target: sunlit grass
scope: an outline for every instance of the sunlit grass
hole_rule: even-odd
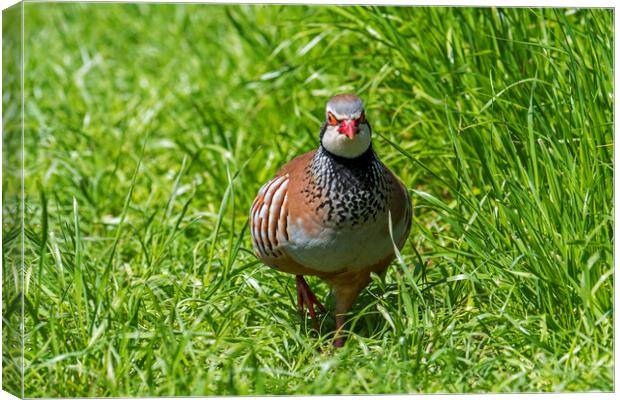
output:
[[[612,11],[604,10],[162,5],[28,3],[26,7],[26,306],[25,393],[26,397],[174,395],[612,390],[613,344],[612,303],[613,150]],[[326,99],[340,91],[356,92],[364,99],[375,134],[373,143],[382,160],[405,181],[413,198],[415,222],[402,259],[364,291],[349,316],[349,339],[344,349],[333,351],[329,339],[334,318],[325,316],[320,336],[296,315],[293,277],[262,266],[252,253],[247,227],[247,211],[259,187],[288,159],[316,147]],[[5,224],[3,250],[18,245],[17,227]],[[312,278],[309,282],[321,299],[329,298],[329,287]],[[13,285],[15,264],[4,268],[3,285]],[[11,300],[4,298],[3,317]]]

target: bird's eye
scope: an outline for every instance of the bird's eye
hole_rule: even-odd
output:
[[[359,123],[366,123],[365,111],[364,113],[363,111],[358,119]]]
[[[331,125],[337,125],[338,123],[338,121],[336,117],[330,112],[328,114],[328,123]]]

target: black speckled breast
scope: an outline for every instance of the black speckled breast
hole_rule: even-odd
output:
[[[305,170],[306,178],[308,184],[303,191],[304,199],[317,215],[323,215],[322,223],[326,226],[332,226],[338,228],[345,226],[355,227],[376,220],[378,216],[383,217],[387,212],[389,201],[390,175],[371,148],[359,157],[352,159],[348,159],[331,154],[321,146],[317,151]]]

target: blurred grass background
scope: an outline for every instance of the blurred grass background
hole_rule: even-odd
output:
[[[25,3],[25,11],[25,313],[25,397],[448,392],[612,391],[613,351],[613,10],[600,9],[526,9],[468,8],[83,4]],[[362,293],[349,318],[350,337],[345,348],[334,352],[327,337],[334,320],[325,316],[321,335],[315,336],[296,314],[293,277],[265,267],[253,256],[247,228],[247,211],[259,187],[286,161],[317,146],[325,101],[335,92],[354,92],[364,98],[379,157],[409,185],[416,215],[410,239],[402,252],[406,265],[396,264]],[[8,218],[16,200],[5,193],[16,183],[4,175],[3,316],[5,325],[20,310],[9,307],[19,289],[19,260],[10,254],[20,242],[19,220]],[[15,88],[3,76],[5,117],[14,115]],[[328,286],[310,278],[318,297],[328,299]],[[4,123],[5,151],[19,137]],[[4,351],[4,366],[12,355]]]

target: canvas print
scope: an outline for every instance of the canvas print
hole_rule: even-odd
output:
[[[2,340],[3,391],[27,398],[252,395],[573,392],[613,392],[613,131],[613,8],[552,8],[23,2],[3,11]]]

